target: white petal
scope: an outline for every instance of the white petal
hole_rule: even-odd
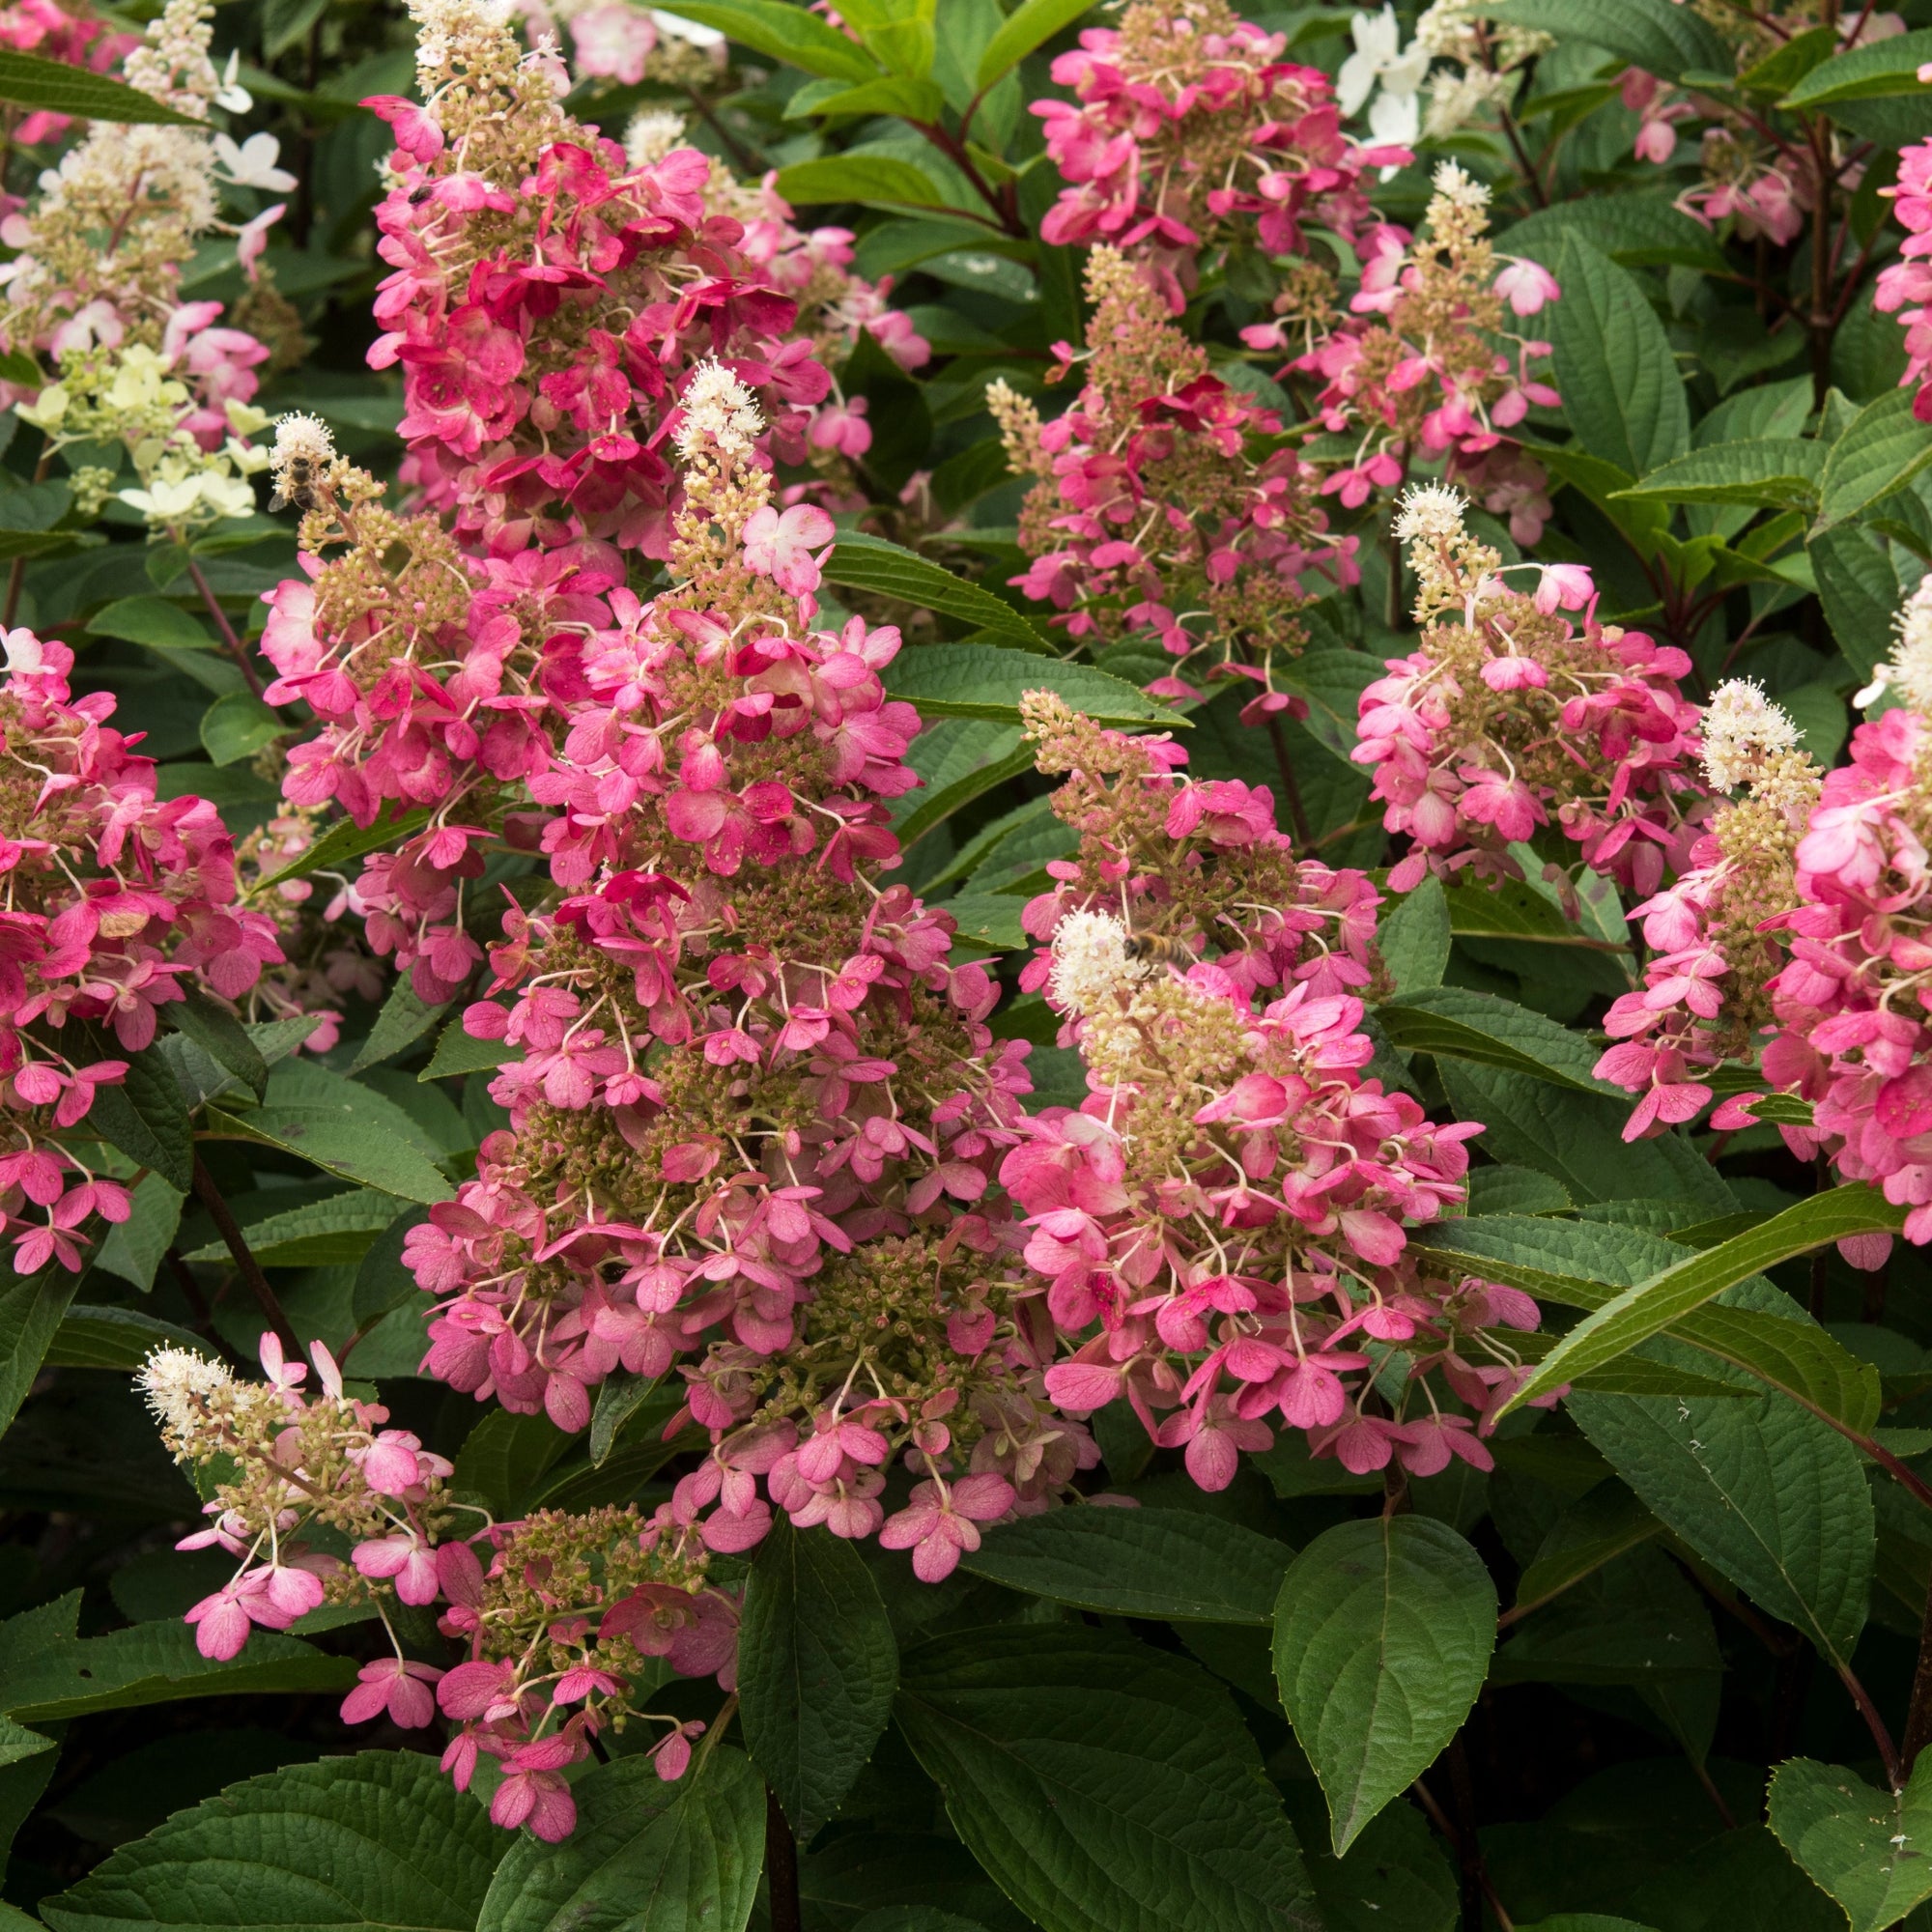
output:
[[[1393,94],[1386,91],[1378,96],[1369,112],[1369,128],[1377,144],[1408,146],[1417,139],[1420,128],[1420,115],[1416,94]]]
[[[1344,61],[1337,77],[1336,94],[1337,106],[1344,119],[1353,118],[1375,88],[1379,65],[1367,52],[1355,52]]]

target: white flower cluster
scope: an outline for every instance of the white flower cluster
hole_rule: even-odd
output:
[[[1705,777],[1715,790],[1730,791],[1750,779],[1759,753],[1791,752],[1799,747],[1800,731],[1788,713],[1768,697],[1757,681],[1735,677],[1717,687],[1701,721]]]
[[[1432,544],[1453,542],[1463,534],[1463,516],[1469,501],[1461,492],[1449,486],[1431,484],[1412,486],[1400,499],[1394,529],[1398,541],[1406,544],[1419,542]]]
[[[696,366],[682,396],[682,419],[672,440],[687,463],[711,450],[739,459],[749,456],[765,424],[753,397],[727,367],[710,359]]]
[[[1077,910],[1063,917],[1054,930],[1049,985],[1055,1004],[1082,1017],[1092,1016],[1149,975],[1148,963],[1132,960],[1126,955],[1127,928],[1120,919],[1110,914]]]
[[[632,119],[625,135],[626,156],[631,167],[639,169],[651,166],[681,146],[686,145],[684,117],[667,110],[653,109],[640,112]]]
[[[1852,699],[1855,706],[1863,710],[1889,690],[1895,690],[1904,703],[1922,715],[1932,715],[1932,573],[1927,573],[1903,606],[1896,621],[1897,640],[1890,659],[1876,666],[1872,681]]]
[[[177,1437],[186,1439],[194,1434],[210,1398],[232,1385],[235,1378],[224,1365],[183,1348],[160,1348],[149,1354],[134,1380],[157,1420]]]

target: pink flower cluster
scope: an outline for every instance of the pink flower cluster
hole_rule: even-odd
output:
[[[1414,1475],[1438,1472],[1453,1456],[1489,1467],[1477,1423],[1519,1385],[1520,1365],[1482,1330],[1537,1325],[1528,1297],[1474,1279],[1435,1280],[1408,1255],[1405,1223],[1431,1221],[1462,1203],[1471,1123],[1433,1125],[1413,1099],[1361,1073],[1374,1051],[1352,985],[1366,981],[1377,895],[1364,876],[1293,862],[1264,794],[1233,781],[1184,785],[1166,757],[1084,735],[1083,770],[1109,753],[1123,774],[1115,827],[1101,832],[1090,812],[1079,876],[1028,906],[1028,928],[1051,939],[1027,971],[1067,1019],[1094,1090],[1079,1109],[1047,1108],[1002,1165],[1001,1179],[1026,1215],[1026,1262],[1046,1283],[1047,1311],[1073,1350],[1045,1374],[1048,1393],[1076,1415],[1124,1398],[1158,1445],[1184,1448],[1187,1470],[1207,1490],[1226,1488],[1243,1451],[1269,1448],[1279,1426],[1305,1432],[1311,1451],[1361,1473],[1398,1462]],[[1391,1408],[1374,1390],[1382,1350],[1396,1346],[1413,1354],[1412,1390],[1433,1370],[1479,1417],[1444,1413],[1431,1396]],[[1133,927],[1227,947],[1219,958],[1151,968],[1129,955],[1122,905]],[[1170,852],[1139,870],[1133,833],[1150,802],[1165,805]],[[1190,895],[1206,891],[1209,905],[1263,901],[1271,912],[1205,920]],[[1093,892],[1093,872],[1118,873],[1112,891]]]
[[[74,659],[68,647],[17,629],[4,635],[8,669],[0,696],[0,870],[8,881],[6,910],[0,913],[0,1102],[4,1102],[5,1139],[0,1148],[0,1204],[17,1272],[32,1272],[51,1259],[77,1271],[86,1240],[79,1228],[91,1213],[123,1222],[130,1211],[125,1188],[96,1174],[63,1136],[85,1121],[99,1088],[123,1080],[130,1054],[154,1040],[159,1009],[182,998],[184,980],[229,999],[242,996],[281,953],[268,920],[237,905],[233,845],[213,804],[195,796],[157,800],[155,765],[110,724],[117,700],[104,692],[74,698],[66,680]]]
[[[1786,1141],[1804,1156],[1822,1149],[1844,1179],[1873,1182],[1894,1204],[1910,1207],[1903,1233],[1915,1244],[1932,1242],[1932,1031],[1924,990],[1932,968],[1932,868],[1925,840],[1932,828],[1924,777],[1931,725],[1916,709],[1888,710],[1853,732],[1850,762],[1829,774],[1796,856],[1797,907],[1778,920],[1793,955],[1771,984],[1777,1032],[1763,1055],[1767,1082],[1814,1103],[1811,1126],[1782,1128]]]
[[[1560,565],[1543,568],[1537,592],[1526,596],[1487,576],[1463,610],[1447,612],[1425,630],[1418,650],[1385,662],[1388,674],[1362,691],[1355,761],[1372,768],[1387,830],[1408,835],[1411,847],[1390,874],[1390,889],[1406,893],[1432,869],[1443,877],[1472,866],[1478,875],[1502,876],[1516,871],[1505,848],[1552,822],[1579,845],[1584,861],[1630,890],[1651,894],[1690,857],[1683,810],[1702,790],[1685,765],[1696,747],[1696,709],[1678,689],[1691,668],[1687,655],[1641,633],[1598,624],[1587,570]],[[1580,629],[1561,614],[1566,608],[1583,611]]]
[[[1897,219],[1908,232],[1898,260],[1880,272],[1873,305],[1884,313],[1897,312],[1904,330],[1907,367],[1900,385],[1918,384],[1913,412],[1920,422],[1932,423],[1932,139],[1901,150],[1897,185],[1879,191],[1895,199]]]
[[[1076,101],[1042,100],[1031,108],[1044,123],[1048,153],[1069,185],[1041,224],[1042,239],[1055,244],[1110,243],[1133,257],[1179,314],[1204,248],[1227,243],[1252,231],[1269,254],[1302,254],[1307,225],[1331,229],[1350,240],[1372,215],[1359,177],[1367,167],[1408,160],[1404,149],[1362,149],[1343,133],[1330,81],[1322,71],[1282,60],[1288,39],[1240,19],[1220,0],[1138,0],[1123,11],[1121,27],[1086,29],[1079,49],[1057,57],[1051,71],[1053,82],[1072,90]]]

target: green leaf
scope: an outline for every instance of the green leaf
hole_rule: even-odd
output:
[[[152,1289],[160,1261],[176,1236],[185,1196],[157,1175],[149,1174],[130,1192],[131,1213],[126,1222],[109,1227],[96,1256],[96,1266],[128,1281],[146,1293]]]
[[[215,641],[198,620],[162,597],[140,595],[111,602],[89,622],[87,628],[93,635],[112,638],[170,651],[184,650],[215,651]]]
[[[905,1656],[896,1721],[925,1772],[941,1786],[951,1823],[985,1871],[1041,1932],[1314,1932],[1319,1925],[1293,1833],[1226,1691],[1193,1664],[1117,1633],[1057,1625],[998,1628],[941,1637]]]
[[[1665,196],[1640,193],[1604,193],[1572,198],[1515,221],[1497,241],[1511,255],[1527,256],[1556,270],[1565,236],[1575,234],[1625,268],[1679,266],[1694,268],[1708,273],[1725,273],[1728,266],[1712,234]]]
[[[991,592],[897,545],[876,537],[858,534],[840,536],[822,573],[827,582],[881,594],[958,619],[1017,648],[1043,655],[1051,651],[1050,640],[1031,620]],[[930,646],[912,646],[901,657],[913,655]]]
[[[1890,1206],[1877,1191],[1860,1181],[1812,1196],[1741,1235],[1685,1260],[1618,1293],[1571,1331],[1498,1413],[1505,1413],[1613,1360],[1651,1336],[1662,1332],[1731,1287],[1781,1262],[1852,1236],[1873,1232],[1897,1233],[1907,1209]]]
[[[54,1341],[82,1277],[53,1262],[30,1276],[7,1275],[0,1283],[0,1433],[9,1428],[26,1398]]]
[[[178,1083],[165,1057],[153,1046],[128,1055],[107,1036],[101,1036],[101,1058],[127,1058],[128,1069],[121,1083],[99,1085],[85,1122],[87,1130],[104,1139],[141,1166],[158,1174],[180,1193],[187,1193],[193,1185],[192,1134],[188,1112]]]
[[[983,93],[1035,49],[1080,18],[1090,8],[1094,0],[1025,0],[1003,23],[981,54],[975,79],[977,88]]]
[[[815,74],[863,81],[877,75],[877,66],[860,46],[801,6],[782,4],[782,0],[683,0],[663,11],[723,32],[738,43]]]
[[[1775,1771],[1767,1796],[1768,1824],[1793,1859],[1846,1912],[1852,1932],[1885,1932],[1932,1893],[1932,1754],[1921,1754],[1903,1792],[1877,1791],[1851,1770],[1802,1757],[1788,1759]]]
[[[1918,68],[1932,57],[1932,30],[1920,29],[1847,51],[1812,68],[1787,94],[1782,104],[1788,108],[1823,107],[1845,101],[1898,96],[1923,96],[1929,92],[1918,78]]]
[[[839,16],[858,33],[868,51],[895,74],[922,83],[931,71],[935,49],[934,16],[937,0],[854,0]]]
[[[1444,1523],[1415,1514],[1344,1522],[1323,1532],[1295,1558],[1282,1583],[1275,1615],[1274,1656],[1285,1709],[1328,1801],[1334,1850],[1343,1855],[1374,1816],[1427,1770],[1463,1722],[1485,1677],[1495,1639],[1497,1602],[1494,1586],[1477,1551]]]
[[[139,1368],[153,1350],[159,1347],[179,1347],[207,1354],[209,1346],[204,1338],[138,1310],[105,1306],[70,1306],[44,1359],[46,1366],[68,1366],[129,1371]]]
[[[1186,727],[1187,721],[1159,700],[1094,667],[1043,658],[988,644],[933,642],[905,649],[886,668],[884,682],[889,696],[914,702],[924,716],[981,718],[1008,724],[1020,722],[1019,699],[1027,692],[1041,690],[1057,693],[1075,708],[1103,724],[1131,726],[1156,721],[1173,727]]]
[[[0,101],[43,111],[113,124],[168,124],[198,128],[206,126],[141,90],[88,70],[9,48],[0,50]]]
[[[423,806],[393,816],[382,817],[368,827],[359,827],[351,819],[342,819],[303,853],[255,888],[257,897],[285,881],[305,876],[319,869],[335,869],[353,860],[402,842],[428,824],[432,809]]]
[[[850,1544],[826,1532],[800,1531],[781,1520],[760,1547],[746,1586],[740,1638],[738,1685],[746,1747],[781,1805],[800,1842],[809,1842],[838,1808],[865,1769],[890,1718],[898,1673],[897,1646],[877,1588],[866,1564]]]
[[[1673,5],[1671,0],[1503,0],[1475,10],[1488,17],[1549,33],[1563,43],[1581,41],[1597,45],[1662,79],[1674,82],[1690,70],[1729,73],[1734,64],[1730,46],[1701,16]]]
[[[53,1643],[0,1662],[0,1709],[20,1722],[37,1723],[206,1696],[341,1690],[355,1680],[354,1660],[324,1655],[297,1637],[256,1631],[240,1656],[226,1662],[203,1658],[196,1649],[194,1631],[171,1618],[80,1640]]]
[[[834,78],[806,84],[787,102],[784,117],[787,121],[820,116],[895,114],[914,121],[938,122],[941,118],[945,100],[940,89],[930,81],[893,74],[851,85]]]
[[[1904,593],[1885,541],[1862,524],[1850,523],[1815,532],[1807,543],[1819,597],[1833,634],[1848,662],[1867,680],[1878,663],[1889,655],[1891,641],[1890,626]]]
[[[1518,1614],[1552,1600],[1608,1563],[1658,1535],[1662,1525],[1621,1481],[1606,1479],[1568,1505],[1546,1533],[1530,1563],[1523,1569],[1517,1587],[1516,1607]]]
[[[984,1533],[980,1549],[963,1555],[960,1568],[1013,1589],[1094,1611],[1164,1620],[1267,1625],[1290,1551],[1271,1538],[1196,1511],[1154,1507],[1085,1507],[1026,1519]]]
[[[1555,384],[1563,398],[1564,413],[1580,445],[1591,457],[1612,463],[1630,478],[1643,478],[1690,448],[1690,417],[1683,381],[1662,325],[1632,275],[1573,234],[1566,238],[1556,273],[1564,296],[1548,312]],[[1653,0],[1661,11],[1708,34],[1712,32],[1695,14],[1671,6],[1671,0]],[[1622,0],[1534,0],[1567,12],[1571,6],[1622,5]]]
[[[596,1768],[572,1786],[580,1816],[574,1833],[558,1845],[523,1833],[509,1843],[475,1921],[475,1932],[743,1932],[755,1900],[764,1855],[765,1806],[758,1781],[741,1752],[724,1747],[673,1785],[661,1781],[647,1759],[629,1756]]]
[[[634,1414],[647,1404],[659,1386],[659,1379],[620,1371],[607,1377],[599,1386],[590,1426],[588,1447],[592,1466],[601,1466],[609,1458],[621,1432]]]
[[[352,1074],[395,1057],[432,1028],[449,1010],[450,1001],[429,1006],[415,992],[409,976],[399,977],[389,992],[370,1033],[351,1065]]]
[[[524,1058],[523,1046],[503,1039],[483,1039],[472,1037],[464,1030],[462,1012],[455,1013],[443,1027],[428,1066],[418,1076],[419,1083],[457,1075],[485,1072]]]
[[[1599,1055],[1590,1042],[1547,1016],[1495,996],[1460,987],[1436,985],[1404,993],[1375,1009],[1377,1018],[1392,1042],[1406,1048],[1516,1072],[1595,1094],[1612,1092],[1590,1072]]]
[[[251,756],[292,727],[258,697],[243,689],[218,696],[203,715],[200,727],[200,739],[213,765],[227,766]]]
[[[1396,993],[1415,993],[1443,984],[1443,973],[1449,964],[1449,904],[1440,880],[1432,873],[1384,917],[1375,936],[1384,963],[1394,977]]]
[[[918,763],[927,786],[922,795],[906,794],[908,811],[893,825],[902,851],[976,799],[1034,768],[1034,750],[1011,729],[976,720],[949,720],[921,734],[911,751],[921,753],[928,741],[941,740],[939,748],[954,753],[937,773]],[[930,892],[936,882],[928,880],[923,891]]]
[[[1720,443],[1693,450],[1667,463],[1632,487],[1615,493],[1619,497],[1667,502],[1768,505],[1812,509],[1819,500],[1820,479],[1828,465],[1826,446],[1804,439],[1768,437]]]
[[[124,1932],[164,1925],[280,1932],[471,1932],[489,1890],[493,1867],[508,1842],[473,1798],[458,1793],[431,1756],[412,1751],[373,1750],[283,1769],[232,1786],[217,1797],[171,1818],[147,1837],[117,1850],[75,1887],[43,1902],[40,1913],[54,1932]]]
[[[1019,895],[1000,894],[960,894],[937,908],[955,919],[959,937],[995,952],[1024,951],[1033,943],[1020,924],[1026,899]]]
[[[1277,667],[1277,685],[1308,700],[1311,711],[1305,726],[1326,752],[1359,775],[1362,768],[1352,763],[1351,754],[1357,743],[1358,700],[1363,688],[1385,673],[1381,662],[1366,653],[1347,649],[1314,648]]]
[[[1769,1613],[1798,1627],[1838,1669],[1846,1665],[1865,1620],[1875,1543],[1872,1504],[1858,1451],[1816,1417],[1775,1397],[1752,1402],[1637,1398],[1577,1394],[1567,1405],[1586,1435],[1661,1521]]]
[[[1781,96],[1837,51],[1841,43],[1834,30],[1823,26],[1798,33],[1739,74],[1738,85],[1744,92],[1772,97]]]
[[[511,1517],[523,1515],[540,1491],[545,1475],[571,1445],[571,1439],[543,1414],[526,1415],[494,1408],[472,1429],[456,1457],[453,1488],[483,1495],[500,1515]]]
[[[1896,387],[1862,410],[1832,446],[1820,482],[1820,524],[1827,527],[1842,522],[1901,488],[1932,461],[1932,434],[1913,416],[1914,390]]]
[[[366,1188],[337,1195],[250,1223],[245,1231],[249,1249],[263,1265],[285,1266],[355,1265],[364,1258],[377,1236],[398,1217],[399,1204],[395,1195]],[[215,1240],[185,1256],[190,1262],[226,1262],[230,1254],[224,1242]]]
[[[273,1068],[262,1107],[240,1114],[209,1105],[206,1122],[210,1132],[284,1148],[327,1172],[401,1198],[430,1204],[452,1198],[454,1191],[431,1159],[438,1151],[404,1109],[370,1088],[313,1065],[295,1064]]]
[[[857,153],[798,162],[779,171],[777,191],[795,207],[851,202],[868,206],[902,207],[944,210],[950,206],[945,192],[921,167],[893,156]]]
[[[269,1075],[268,1062],[241,1020],[232,1011],[191,984],[182,987],[183,999],[169,1003],[164,1011],[171,1024],[229,1072],[245,1082],[259,1096],[265,1091]]]

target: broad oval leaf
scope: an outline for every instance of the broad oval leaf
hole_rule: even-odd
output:
[[[800,1842],[808,1842],[837,1811],[868,1761],[891,1715],[898,1669],[897,1646],[883,1603],[866,1564],[849,1543],[827,1532],[799,1531],[781,1518],[759,1548],[747,1583],[739,1646],[738,1685],[747,1748],[782,1806]]]
[[[1392,1043],[1410,1049],[1491,1066],[1595,1094],[1607,1094],[1614,1091],[1590,1071],[1599,1055],[1581,1036],[1540,1013],[1498,997],[1462,987],[1437,985],[1406,992],[1377,1009],[1377,1017]]]
[[[1571,200],[1528,215],[1511,224],[1497,242],[1512,254],[1530,257],[1555,270],[1565,235],[1577,234],[1623,267],[1686,266],[1724,273],[1727,264],[1711,233],[1663,195],[1643,193],[1601,193]]]
[[[1932,1754],[1921,1754],[1904,1791],[1877,1791],[1853,1771],[1804,1758],[1789,1758],[1776,1770],[1767,1794],[1768,1820],[1774,1833],[1806,1874],[1846,1911],[1852,1932],[1885,1932],[1931,1895],[1932,1891]]]
[[[646,1757],[631,1756],[601,1766],[572,1786],[579,1813],[576,1831],[559,1845],[522,1835],[510,1841],[475,1920],[475,1932],[743,1932],[755,1899],[764,1855],[765,1804],[757,1778],[741,1753],[722,1747],[674,1784],[662,1781]]]
[[[1283,1581],[1275,1613],[1274,1657],[1284,1706],[1328,1801],[1334,1850],[1342,1855],[1376,1815],[1429,1767],[1460,1729],[1484,1681],[1495,1641],[1497,1600],[1494,1584],[1475,1548],[1446,1524],[1413,1514],[1345,1522],[1324,1532],[1295,1558]]]
[[[722,32],[741,44],[817,75],[862,81],[876,77],[880,69],[862,47],[805,8],[773,0],[684,0],[662,11]]]
[[[798,162],[780,171],[776,190],[795,207],[849,202],[869,205],[944,210],[950,206],[942,188],[919,166],[892,156],[853,154]]]
[[[1666,502],[1766,505],[1810,509],[1816,505],[1829,453],[1825,445],[1800,438],[1765,437],[1719,443],[1688,452],[1644,476],[1636,485],[1617,493],[1620,497]]]
[[[1861,410],[1832,447],[1820,480],[1819,513],[1821,527],[1840,523],[1901,488],[1932,461],[1932,438],[1914,414],[1914,391],[1899,387]]]
[[[1663,79],[1676,80],[1688,70],[1729,72],[1735,65],[1729,45],[1705,19],[1669,0],[1502,0],[1474,10],[1489,17],[1548,32],[1562,41],[1579,40],[1593,43]]]
[[[1873,1508],[1859,1452],[1819,1418],[1775,1397],[1749,1402],[1576,1394],[1567,1405],[1584,1433],[1628,1485],[1662,1521],[1769,1613],[1802,1630],[1835,1667],[1845,1667],[1865,1621],[1875,1547]]]
[[[1273,1539],[1199,1512],[1165,1508],[1087,1507],[1055,1511],[986,1532],[979,1550],[961,1557],[961,1568],[1009,1587],[1089,1610],[1158,1619],[1266,1626],[1291,1551]]]
[[[474,1799],[456,1792],[432,1757],[414,1752],[374,1750],[296,1766],[239,1783],[116,1852],[76,1886],[41,1905],[42,1918],[57,1932],[107,1932],[173,1926],[259,1932],[471,1932],[506,1841]]]
[[[1918,69],[1932,57],[1932,30],[1921,29],[1849,50],[1812,68],[1787,94],[1782,104],[1788,108],[1826,107],[1837,102],[1906,95],[1921,95],[1929,92],[1918,78]]]
[[[1256,1748],[1223,1690],[1195,1665],[1112,1632],[1039,1626],[987,1630],[940,1638],[907,1654],[896,1718],[920,1763],[941,1787],[952,1824],[984,1869],[1042,1932],[1316,1932],[1319,1923],[1293,1832],[1262,1772]]]
[[[99,1058],[126,1058],[128,1069],[121,1082],[98,1085],[83,1128],[106,1140],[139,1165],[158,1174],[179,1192],[186,1193],[193,1185],[194,1159],[189,1110],[166,1057],[154,1046],[128,1055],[109,1036],[102,1036]]]

